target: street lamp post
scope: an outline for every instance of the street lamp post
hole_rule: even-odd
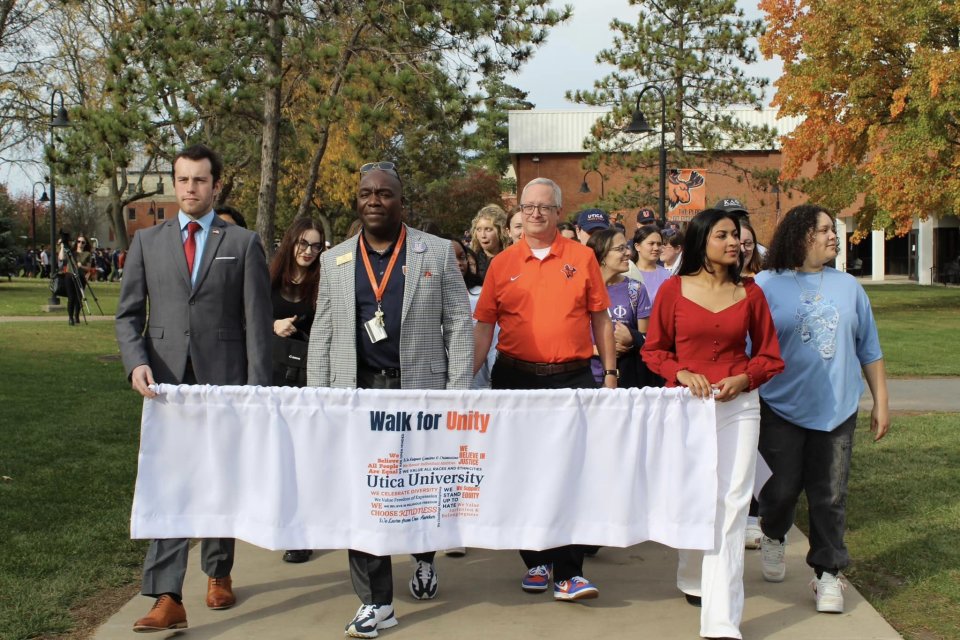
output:
[[[640,104],[643,96],[647,91],[652,89],[659,95],[661,110],[661,123],[659,157],[659,178],[658,211],[662,223],[666,225],[666,189],[667,155],[665,142],[666,128],[666,99],[663,90],[655,85],[647,85],[640,92],[637,98],[636,105],[630,124],[626,127],[625,132],[630,133],[649,133],[655,131],[647,121],[640,109]]]
[[[38,202],[36,194],[36,186],[40,185],[43,190],[39,202],[44,203],[49,202],[44,183],[38,181],[33,184],[32,192],[31,209],[31,235],[32,249],[36,252],[36,203]]]
[[[149,206],[148,214],[153,218],[153,226],[155,226],[157,222],[157,213],[156,202],[153,200],[151,200]]]
[[[50,99],[50,152],[48,156],[50,163],[49,185],[50,189],[49,195],[50,207],[50,241],[51,285],[55,276],[57,264],[57,258],[56,243],[57,239],[56,220],[56,200],[53,156],[55,143],[54,134],[54,128],[69,126],[68,115],[64,105],[63,92],[56,88],[52,93]],[[49,300],[49,306],[59,306],[60,302],[51,286],[51,296]],[[59,108],[55,114],[55,100],[59,94]]]
[[[597,170],[587,170],[583,177],[581,186],[578,192],[586,194],[591,192],[588,184],[586,178],[591,173],[597,173],[600,178],[600,192],[601,200],[604,196],[604,186],[605,178],[602,173]]]

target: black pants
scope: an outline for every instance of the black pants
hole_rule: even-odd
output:
[[[355,592],[364,605],[375,605],[391,604],[393,600],[393,587],[392,564],[390,556],[377,556],[349,548],[348,555],[351,579]],[[380,389],[401,389],[401,377],[388,377],[369,369],[358,368],[357,388]],[[417,560],[433,563],[436,551],[414,554],[412,555]]]
[[[82,304],[82,293],[78,279],[71,274],[63,274],[66,279],[65,285],[68,301],[68,318],[73,320],[79,324]]]
[[[597,384],[593,377],[589,366],[569,372],[542,376],[519,371],[498,359],[491,372],[491,385],[493,389],[511,389],[518,390],[541,389],[558,389],[597,388]],[[555,581],[568,580],[574,577],[583,575],[584,548],[580,545],[566,545],[541,551],[521,550],[519,552],[528,569],[542,565],[553,564],[553,576]]]
[[[850,557],[844,541],[847,490],[857,413],[851,416],[832,431],[818,431],[797,426],[778,415],[765,403],[761,402],[761,422],[759,450],[773,473],[760,492],[761,527],[765,536],[781,540],[793,524],[798,499],[801,492],[806,494],[809,510],[810,548],[805,561],[819,573],[825,570],[835,574],[849,565]]]

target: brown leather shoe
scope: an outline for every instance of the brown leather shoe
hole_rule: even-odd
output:
[[[231,607],[235,604],[236,600],[235,596],[232,590],[232,581],[230,576],[220,578],[208,578],[208,585],[206,599],[206,604],[208,608],[216,610],[226,609]]]
[[[182,604],[177,602],[168,595],[162,595],[156,601],[148,614],[134,623],[133,632],[152,632],[176,629],[186,629],[188,625],[185,610]]]

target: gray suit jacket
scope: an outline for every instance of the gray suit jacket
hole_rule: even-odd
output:
[[[401,384],[404,389],[469,389],[472,381],[473,331],[467,292],[450,242],[407,226],[406,253],[407,270],[402,309],[400,345]],[[356,235],[321,255],[321,274],[315,319],[310,335],[307,370],[308,385],[339,388],[357,387],[357,373],[355,268],[360,257]],[[426,246],[425,251],[415,251],[417,246]]]
[[[144,364],[150,365],[156,382],[176,384],[183,381],[188,354],[198,383],[220,385],[271,385],[272,351],[272,319],[269,278],[264,250],[257,234],[214,217],[203,252],[195,286],[191,286],[177,216],[161,225],[140,230],[135,234],[126,260],[116,318],[116,334],[128,379],[135,367]]]

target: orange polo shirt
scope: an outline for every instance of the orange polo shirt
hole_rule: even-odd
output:
[[[506,355],[529,362],[554,363],[590,358],[593,353],[591,312],[606,311],[609,305],[609,298],[594,251],[557,233],[548,255],[541,261],[534,256],[526,240],[522,239],[493,258],[488,269],[474,315],[477,321],[501,325],[497,349]]]

